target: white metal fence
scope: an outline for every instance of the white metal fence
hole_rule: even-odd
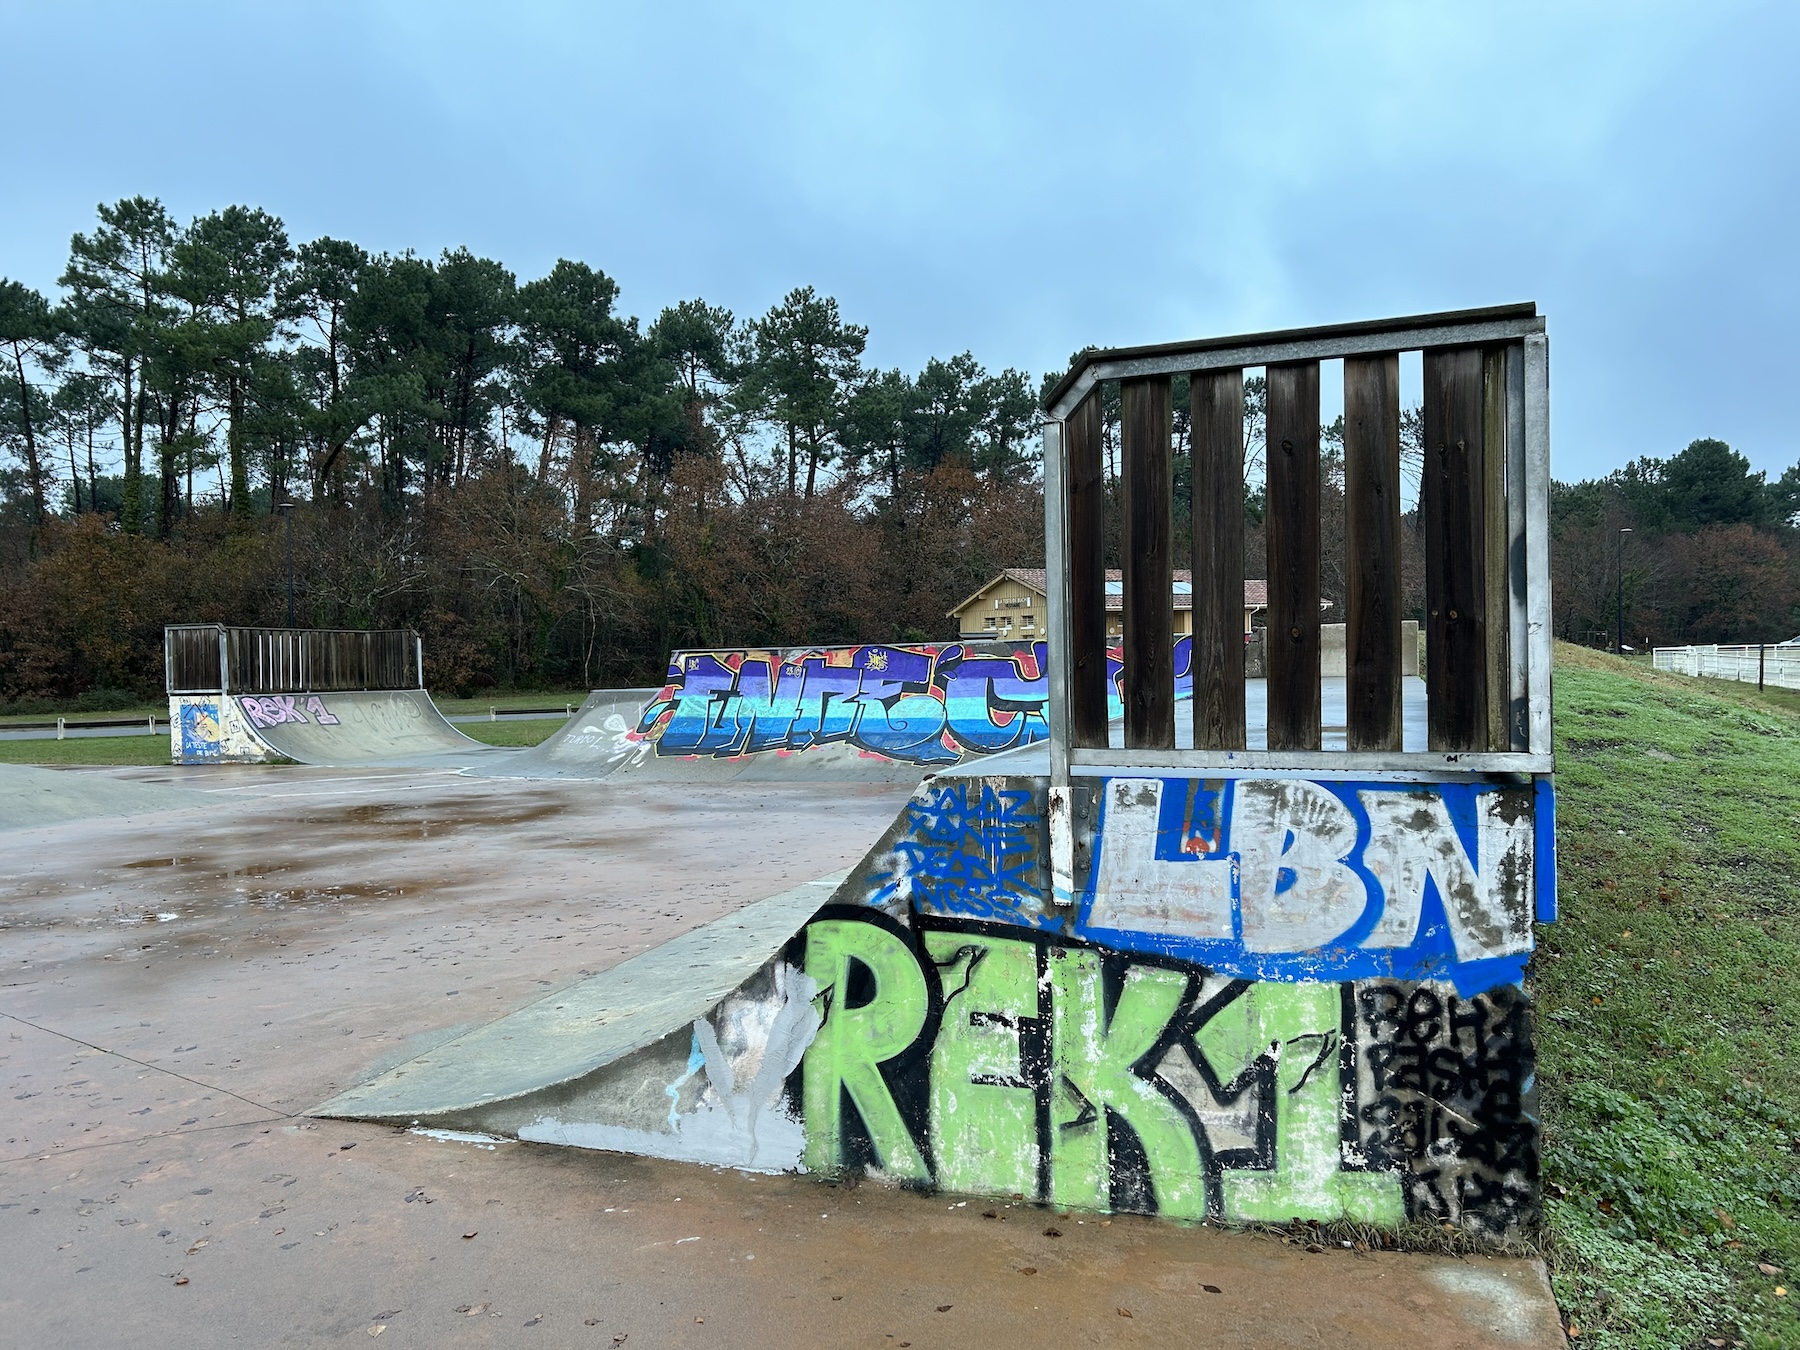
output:
[[[1715,645],[1654,648],[1654,665],[1656,669],[1690,676],[1715,678],[1794,689],[1800,689],[1800,646],[1752,645]]]

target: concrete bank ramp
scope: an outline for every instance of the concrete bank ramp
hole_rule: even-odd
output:
[[[653,754],[654,746],[637,733],[642,709],[659,694],[655,688],[592,691],[567,722],[542,743],[506,757],[482,760],[478,770],[483,776],[545,778],[603,778],[626,766],[641,762]]]
[[[120,817],[205,807],[209,800],[200,794],[173,787],[122,780],[92,769],[48,769],[14,765],[0,765],[0,830],[20,829],[99,817]]]
[[[487,1025],[464,1033],[314,1108],[312,1115],[433,1126],[767,1170],[796,1166],[804,1143],[801,1126],[780,1107],[781,1089],[819,1026],[811,981],[779,960],[786,945],[831,898],[845,876],[827,876],[744,907]],[[711,1084],[709,1102],[698,1100]]]
[[[316,695],[238,696],[235,701],[249,732],[273,754],[304,764],[335,767],[404,764],[443,763],[453,767],[490,757],[504,758],[518,751],[486,745],[463,735],[447,721],[424,690],[334,692]]]

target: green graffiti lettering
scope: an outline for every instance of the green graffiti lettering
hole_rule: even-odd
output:
[[[952,1191],[1036,1196],[1038,1164],[1036,1092],[1024,1079],[1018,1019],[1038,1015],[1037,952],[1032,943],[936,931],[925,935],[926,951],[941,968],[946,1004],[931,1059],[931,1137],[940,1185]]]
[[[1225,1217],[1246,1222],[1285,1222],[1295,1216],[1323,1219],[1345,1216],[1370,1223],[1396,1224],[1405,1218],[1399,1180],[1390,1174],[1344,1171],[1340,1149],[1339,987],[1335,984],[1262,982],[1222,1009],[1196,1036],[1197,1043],[1220,1079],[1229,1081],[1275,1047],[1278,1057],[1272,1108],[1276,1125],[1275,1166],[1272,1171],[1227,1170],[1222,1178]]]
[[[911,949],[899,938],[874,923],[849,920],[817,920],[807,927],[806,973],[818,983],[822,1023],[804,1057],[805,1163],[810,1170],[831,1174],[843,1164],[842,1098],[847,1092],[861,1118],[883,1169],[898,1178],[929,1183],[930,1171],[877,1066],[911,1046],[923,1027],[928,1011],[928,988]],[[853,960],[868,969],[875,985],[874,998],[859,1008],[846,1007]]]
[[[1152,1084],[1132,1071],[1132,1065],[1148,1053],[1182,1003],[1189,980],[1180,972],[1140,966],[1129,970],[1109,1024],[1104,1016],[1101,965],[1096,952],[1060,948],[1051,953],[1053,1077],[1051,1113],[1051,1186],[1054,1203],[1094,1209],[1109,1208],[1110,1182],[1105,1111],[1109,1107],[1135,1131],[1147,1157],[1159,1213],[1178,1218],[1200,1219],[1206,1216],[1204,1165],[1194,1133],[1183,1113]]]

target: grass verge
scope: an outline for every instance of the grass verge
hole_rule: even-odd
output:
[[[514,747],[528,747],[538,745],[566,724],[562,719],[541,718],[526,720],[491,722],[466,722],[456,724],[456,729],[471,738],[491,745]]]
[[[1557,687],[1560,919],[1542,932],[1534,965],[1546,1192],[1546,1236],[1555,1288],[1577,1344],[1607,1347],[1800,1346],[1800,1297],[1791,1285],[1800,1267],[1800,970],[1800,723],[1791,693],[1662,675],[1578,648],[1558,647]]]
[[[170,764],[171,746],[169,735],[165,731],[153,736],[145,734],[99,737],[73,737],[59,741],[53,738],[0,740],[0,763],[35,765],[164,765]]]

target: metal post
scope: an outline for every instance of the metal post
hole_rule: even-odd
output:
[[[1633,532],[1631,527],[1620,527],[1617,534],[1617,602],[1615,644],[1615,654],[1622,657],[1623,653],[1623,601],[1622,568],[1623,535]]]

